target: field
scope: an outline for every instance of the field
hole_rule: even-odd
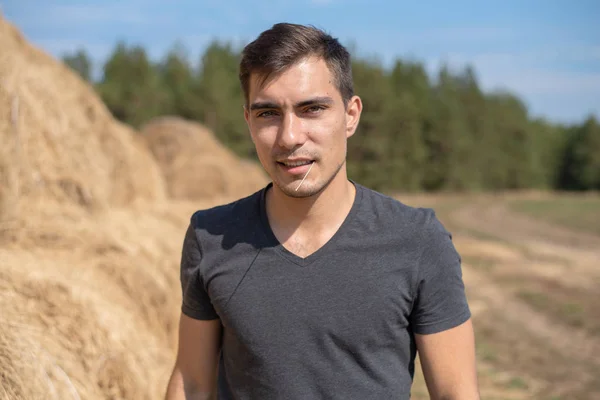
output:
[[[9,392],[0,391],[0,399],[40,399],[50,392],[55,394],[50,398],[128,399],[161,398],[173,362],[179,295],[177,266],[182,236],[190,213],[198,207],[205,207],[231,200],[222,198],[200,201],[172,202],[150,206],[99,211],[83,220],[76,213],[65,215],[64,226],[36,223],[33,237],[25,230],[18,246],[0,243],[0,306],[9,313],[2,316],[3,327],[0,331],[0,372],[9,379]],[[600,309],[596,306],[600,301],[600,236],[584,226],[589,220],[597,219],[600,208],[587,204],[600,204],[600,196],[483,194],[474,196],[454,195],[400,195],[398,199],[410,205],[433,207],[441,220],[452,233],[456,245],[463,258],[463,270],[476,331],[478,366],[482,398],[488,400],[522,399],[577,400],[600,399]],[[429,399],[423,378],[418,367],[412,397],[418,400]],[[28,395],[32,381],[38,387]],[[36,366],[28,361],[32,358],[42,363]]]
[[[534,217],[542,218],[554,223],[578,230],[586,231],[600,235],[600,200],[598,196],[586,196],[578,197],[565,195],[560,197],[560,200],[554,199],[520,200],[512,201],[510,205],[513,210],[529,214]]]
[[[21,34],[0,17],[0,46],[8,56],[0,61],[0,249],[0,400],[85,399],[161,399],[174,361],[181,296],[179,265],[183,237],[192,211],[237,199],[263,187],[267,179],[256,164],[235,159],[205,127],[171,118],[156,121],[141,132],[114,120],[93,89],[60,63],[28,44]],[[470,195],[397,195],[400,200],[410,205],[432,207],[452,234],[463,261],[463,271],[476,331],[479,377],[483,400],[519,399],[562,400],[600,399],[600,194],[499,193]],[[416,374],[413,398],[428,398],[422,375]]]
[[[406,203],[434,207],[442,221],[453,234],[455,243],[463,258],[464,276],[473,313],[476,333],[479,375],[483,399],[598,399],[600,395],[600,310],[597,305],[600,297],[600,196],[589,196],[536,194],[532,195],[484,195],[469,197],[454,195],[429,197],[425,196],[397,196]],[[415,380],[415,399],[428,399],[423,377],[419,374]]]

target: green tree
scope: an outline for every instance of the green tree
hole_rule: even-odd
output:
[[[104,74],[97,86],[98,90],[108,107],[116,118],[137,127],[154,117],[163,114],[168,107],[170,100],[168,92],[162,85],[156,66],[150,61],[144,49],[140,46],[127,47],[124,43],[120,41],[104,66]]]
[[[424,133],[425,143],[427,147],[427,162],[425,171],[424,188],[428,190],[462,190],[469,189],[470,183],[468,178],[470,173],[467,159],[470,155],[471,145],[471,138],[467,130],[467,120],[460,99],[458,81],[451,74],[447,67],[442,67],[439,73],[438,81],[432,92],[432,99],[431,104],[432,112],[428,126],[428,130]]]
[[[384,129],[389,137],[390,145],[387,149],[387,156],[390,160],[391,166],[391,190],[416,191],[422,189],[425,174],[426,150],[423,133],[427,128],[430,84],[424,68],[419,63],[396,61],[389,77],[392,93],[384,108],[385,122]]]
[[[567,135],[565,129],[561,126],[552,124],[543,119],[538,118],[530,121],[530,130],[533,142],[531,160],[532,187],[540,189],[550,189],[559,187],[559,182],[563,156],[565,151],[566,141]]]
[[[348,142],[348,173],[354,179],[375,188],[380,190],[389,184],[392,179],[390,175],[391,158],[387,156],[387,151],[391,145],[390,136],[385,130],[385,110],[389,108],[389,101],[393,98],[387,75],[383,67],[375,63],[362,60],[355,60],[352,65],[354,78],[355,93],[362,98],[363,110],[360,123],[354,135]]]
[[[92,82],[92,63],[87,53],[84,49],[79,49],[71,54],[67,54],[63,55],[62,60],[64,63],[80,75],[85,81]]]
[[[491,152],[497,151],[490,144],[493,131],[490,125],[490,119],[487,115],[487,107],[485,95],[479,86],[475,71],[471,66],[467,66],[455,79],[459,99],[465,120],[464,132],[465,140],[469,147],[464,150],[464,155],[461,159],[461,172],[463,175],[464,187],[475,190],[486,188],[486,183],[484,177],[484,171],[490,167],[488,156]]]
[[[246,124],[243,117],[243,108],[244,102],[241,88],[238,80],[239,52],[235,50],[231,44],[223,44],[216,41],[210,44],[202,56],[198,77],[199,92],[202,98],[201,105],[201,119],[218,137],[240,156],[249,157],[254,155],[254,149],[248,133]]]
[[[485,93],[479,86],[475,70],[469,65],[457,74],[442,66],[435,82],[431,82],[422,63],[399,59],[387,70],[376,58],[354,58],[352,66],[356,93],[363,99],[364,110],[357,132],[348,142],[348,171],[351,178],[382,191],[449,190],[498,190],[528,188],[555,188],[584,190],[598,188],[599,132],[597,119],[591,117],[580,125],[566,127],[530,117],[524,102],[512,93],[502,92]],[[151,62],[141,46],[128,47],[122,42],[118,43],[103,68],[104,73],[96,88],[115,117],[136,127],[157,115],[173,114],[201,122],[214,132],[217,138],[241,157],[255,157],[254,148],[248,134],[242,108],[244,101],[238,78],[240,52],[232,44],[213,41],[203,53],[197,69],[192,68],[184,45],[176,42],[159,64]],[[84,50],[63,57],[65,62],[89,81],[91,64]]]
[[[194,76],[194,72],[188,57],[188,52],[184,45],[178,41],[169,51],[158,67],[162,86],[168,93],[169,97],[168,104],[162,114],[168,114],[177,115],[187,119],[198,119],[201,117],[202,99],[198,82]]]
[[[533,181],[532,170],[534,149],[535,143],[530,132],[530,127],[526,108],[520,99],[509,93],[498,92],[487,96],[490,109],[488,115],[494,135],[490,148],[495,150],[490,152],[490,166],[486,172],[486,179],[492,189],[518,189],[531,187]]]
[[[600,146],[600,126],[597,120],[593,116],[589,116],[584,123],[579,126],[572,127],[569,131],[569,141],[566,148],[565,161],[563,167],[562,187],[566,189],[575,190],[596,190],[600,189]]]

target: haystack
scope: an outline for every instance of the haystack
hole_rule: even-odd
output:
[[[163,202],[165,191],[160,170],[143,141],[132,129],[115,121],[90,86],[68,68],[29,44],[17,30],[0,16],[0,400],[71,399],[161,399],[173,360],[178,309],[180,301],[177,265],[186,224],[194,206],[172,206]]]
[[[200,123],[188,121],[178,117],[165,116],[152,120],[141,129],[141,134],[145,139],[161,168],[169,195],[174,198],[192,200],[218,197],[240,197],[250,194],[264,186],[268,181],[265,173],[258,163],[248,160],[240,159],[218,141],[213,133]]]
[[[180,301],[177,261],[186,220],[183,216],[191,214],[191,209],[181,209],[177,212],[169,211],[166,203],[158,203],[139,210],[118,210],[91,214],[88,219],[76,223],[58,220],[40,221],[40,231],[45,233],[38,245],[0,247],[0,382],[0,400],[75,399],[162,399],[173,361],[176,342],[177,317]]]
[[[147,126],[146,138],[113,119],[92,88],[71,70],[26,42],[21,33],[0,17],[0,400],[73,399],[162,399],[175,354],[179,311],[181,302],[178,265],[185,231],[192,213],[261,187],[266,181],[258,167],[239,160],[217,142],[212,134],[196,124],[162,118]],[[173,199],[166,201],[163,173],[169,180],[169,191],[177,198],[194,198],[193,202]],[[206,193],[213,200],[200,199]]]
[[[137,200],[154,200],[164,197],[164,188],[160,172],[152,158],[132,129],[115,121],[92,87],[66,66],[58,62],[49,55],[29,44],[18,30],[0,16],[0,114],[0,210],[0,220],[14,219],[23,200],[43,200],[44,208],[52,203],[69,204],[87,207],[128,204]],[[35,207],[43,206],[37,202]]]

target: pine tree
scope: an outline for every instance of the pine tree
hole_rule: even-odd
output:
[[[65,64],[71,68],[81,76],[85,81],[92,82],[92,63],[90,57],[84,49],[78,49],[75,53],[71,54],[67,54],[63,55],[62,60]]]
[[[104,74],[97,86],[98,90],[108,107],[116,118],[137,127],[154,117],[163,114],[169,103],[168,91],[162,86],[157,69],[148,58],[144,49],[140,46],[127,47],[124,43],[120,41],[104,66]]]

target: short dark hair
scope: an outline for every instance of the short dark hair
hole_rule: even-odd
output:
[[[334,78],[334,82],[345,104],[350,100],[354,93],[350,55],[346,48],[335,38],[323,31],[315,27],[288,23],[277,23],[267,30],[263,32],[243,49],[240,63],[239,76],[246,104],[249,100],[249,90],[250,78],[252,74],[258,74],[261,83],[265,82],[271,75],[281,73],[294,64],[307,57],[316,56],[323,59],[327,65]]]

